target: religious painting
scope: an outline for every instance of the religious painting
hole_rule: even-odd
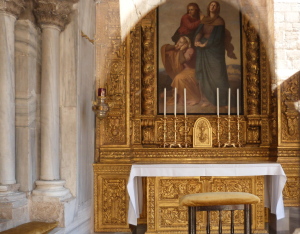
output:
[[[228,1],[216,1],[204,0],[196,2],[192,2],[184,0],[173,0],[167,2],[159,7],[157,13],[158,22],[157,26],[158,30],[157,72],[158,96],[158,113],[173,115],[176,110],[176,114],[189,114],[193,115],[200,114],[237,114],[242,112],[242,55],[241,14],[234,0]]]

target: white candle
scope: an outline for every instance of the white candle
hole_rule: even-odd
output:
[[[230,98],[231,94],[231,90],[229,87],[228,92],[228,117],[230,114]]]
[[[174,116],[176,117],[177,103],[177,89],[175,86],[174,93]]]
[[[219,116],[219,88],[217,88],[217,116]]]
[[[164,116],[166,116],[166,88],[164,88]]]
[[[186,105],[186,88],[184,88],[184,114],[185,118],[187,114]]]
[[[239,89],[237,89],[237,116],[239,116]]]

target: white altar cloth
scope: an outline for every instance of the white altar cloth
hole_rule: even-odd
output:
[[[132,166],[127,187],[129,198],[128,223],[130,224],[137,225],[137,220],[141,211],[142,205],[142,194],[141,177],[154,177],[167,176],[172,177],[191,176],[265,176],[265,207],[269,207],[271,209],[271,213],[276,214],[277,219],[281,219],[284,218],[284,208],[282,192],[286,182],[286,176],[280,164],[276,163],[256,163],[252,164],[142,164],[132,165]]]

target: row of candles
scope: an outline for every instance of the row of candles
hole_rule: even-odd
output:
[[[176,118],[177,110],[177,89],[175,86],[174,91],[174,115]],[[187,114],[186,95],[186,88],[184,88],[184,114],[185,118]],[[229,88],[228,91],[228,116],[230,116],[230,110],[231,92],[231,88]],[[220,110],[219,101],[219,88],[217,88],[217,116],[219,116],[219,108]],[[164,88],[164,116],[166,116],[166,88]],[[237,116],[239,116],[239,89],[237,89]]]
[[[184,130],[185,137],[184,144],[177,143],[177,126],[176,122],[177,106],[177,88],[174,89],[174,141],[171,145],[166,142],[166,134],[167,130],[166,121],[166,88],[164,88],[164,119],[163,117],[164,125],[164,140],[162,145],[165,149],[165,147],[171,147],[169,148],[176,147],[190,147],[190,145],[187,141],[187,113],[186,106],[187,108],[186,101],[186,90],[184,87],[184,126],[185,132]],[[224,146],[222,147],[237,147],[235,146],[241,147],[242,145],[240,141],[239,131],[240,131],[239,105],[239,89],[237,89],[237,144],[231,141],[231,136],[230,121],[231,117],[230,114],[231,90],[229,87],[228,92],[228,119],[227,117],[228,125],[228,141],[222,145]],[[220,135],[220,120],[219,111],[220,107],[219,102],[219,88],[217,88],[217,118],[217,146],[221,148]]]

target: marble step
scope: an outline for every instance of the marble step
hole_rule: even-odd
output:
[[[13,222],[12,220],[4,219],[0,219],[0,232],[1,232],[8,229],[13,228]]]

